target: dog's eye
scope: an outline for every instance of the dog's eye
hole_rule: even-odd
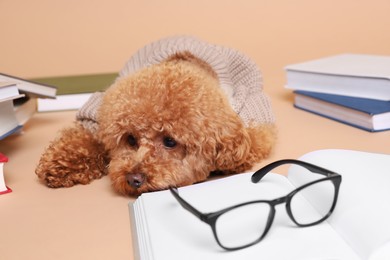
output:
[[[174,148],[177,144],[177,143],[173,138],[169,137],[164,137],[163,139],[163,143],[165,147],[170,148]]]
[[[137,141],[135,137],[133,135],[129,135],[127,138],[127,143],[131,146],[133,147],[137,145]]]

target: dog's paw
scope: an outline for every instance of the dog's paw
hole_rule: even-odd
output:
[[[46,161],[43,157],[36,169],[36,173],[39,179],[43,182],[49,187],[53,188],[66,187],[70,187],[76,184],[86,184],[90,183],[93,179],[97,179],[102,177],[105,173],[99,169],[91,169],[88,164],[81,165],[74,162],[70,163],[66,161],[62,160],[58,161]]]
[[[74,181],[71,176],[73,175],[63,174],[57,174],[56,172],[40,170],[38,167],[36,170],[36,175],[37,173],[39,179],[46,185],[51,188],[70,187],[74,185],[76,181]]]
[[[93,179],[98,179],[107,174],[106,169],[107,161],[107,157],[102,145],[96,141],[93,135],[78,124],[76,127],[63,130],[59,138],[52,142],[50,146],[45,151],[41,157],[35,172],[40,180],[48,186],[53,188],[64,187],[70,187],[76,184],[89,184]]]

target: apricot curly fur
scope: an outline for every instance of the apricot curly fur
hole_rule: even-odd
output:
[[[101,144],[94,138],[92,134],[80,125],[76,123],[74,127],[62,130],[59,137],[53,141],[42,156],[36,169],[36,173],[40,179],[47,184],[47,186],[55,188],[60,187],[70,187],[76,184],[86,184],[107,174],[106,168],[107,162],[106,152]]]
[[[48,187],[68,187],[78,183],[85,184],[106,174],[110,177],[114,190],[125,195],[137,195],[144,192],[166,189],[171,186],[183,186],[206,180],[211,172],[217,171],[229,174],[246,171],[270,154],[275,141],[275,126],[270,124],[245,126],[239,117],[233,110],[218,84],[215,74],[191,57],[184,53],[159,64],[148,67],[134,74],[117,80],[106,92],[98,112],[99,131],[93,134],[78,124],[63,131],[58,139],[54,140],[44,153],[36,170],[36,174]]]

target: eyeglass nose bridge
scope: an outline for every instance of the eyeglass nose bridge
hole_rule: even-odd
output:
[[[289,199],[288,196],[283,196],[285,197],[280,197],[275,199],[271,201],[270,202],[270,203],[273,207],[280,204],[285,203],[287,203]]]
[[[290,202],[292,197],[295,193],[291,193],[286,196],[280,197],[270,201],[270,204],[274,210],[275,212],[275,206],[285,203],[286,203],[285,208],[286,211],[289,217],[293,222],[299,226],[301,226],[295,219],[292,213]]]

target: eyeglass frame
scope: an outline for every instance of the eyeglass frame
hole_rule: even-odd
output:
[[[307,227],[316,225],[326,220],[333,212],[337,203],[340,185],[343,177],[340,174],[310,163],[298,160],[290,159],[285,159],[283,160],[279,160],[269,164],[258,170],[251,176],[251,180],[253,183],[257,183],[268,173],[273,169],[284,164],[295,164],[305,168],[311,172],[320,174],[326,176],[326,177],[312,181],[301,186],[288,193],[286,196],[281,197],[271,200],[256,200],[238,204],[220,210],[215,212],[203,213],[195,208],[180,196],[177,187],[170,187],[169,190],[182,207],[210,226],[213,232],[214,237],[220,247],[228,251],[233,251],[243,249],[259,243],[266,235],[272,225],[275,215],[275,206],[286,202],[286,210],[289,217],[298,227]],[[265,203],[269,204],[270,210],[266,226],[261,236],[254,241],[245,245],[236,247],[225,247],[220,241],[217,235],[216,224],[218,218],[225,213],[234,209],[254,203]],[[301,224],[296,221],[292,213],[290,203],[292,198],[296,193],[309,186],[329,179],[333,184],[335,188],[335,191],[332,205],[328,213],[323,217],[317,221],[307,224]]]

